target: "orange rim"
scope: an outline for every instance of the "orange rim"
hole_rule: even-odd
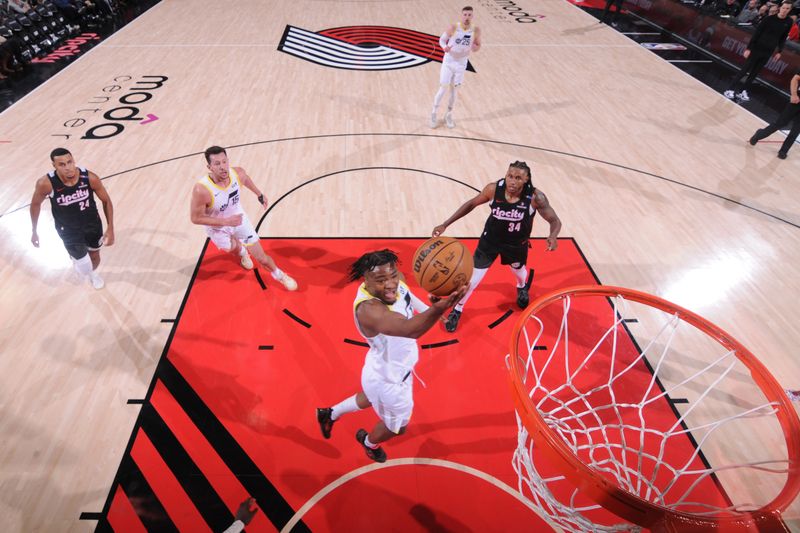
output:
[[[621,287],[584,285],[565,288],[543,295],[532,302],[519,318],[512,331],[510,350],[510,377],[512,392],[519,416],[537,447],[552,462],[558,466],[567,479],[593,500],[626,520],[644,527],[671,530],[677,526],[682,531],[717,529],[729,531],[746,530],[755,524],[780,523],[779,513],[789,506],[800,492],[800,473],[797,466],[800,461],[800,419],[782,387],[759,360],[731,335],[699,315],[663,299],[646,293]],[[750,370],[752,377],[770,402],[777,404],[776,414],[786,441],[789,466],[787,482],[781,492],[770,502],[757,510],[734,517],[707,517],[673,510],[647,501],[625,490],[599,474],[578,458],[560,437],[549,428],[535,407],[521,378],[521,364],[518,351],[520,335],[531,315],[548,305],[567,296],[592,296],[611,297],[620,295],[628,300],[648,305],[672,314],[677,313],[681,319],[709,335],[727,349],[733,351],[738,359]]]

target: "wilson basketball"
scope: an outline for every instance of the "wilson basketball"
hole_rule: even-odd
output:
[[[439,296],[447,296],[462,285],[468,283],[471,277],[473,269],[473,258],[468,249],[456,238],[440,236],[426,240],[415,252],[412,267],[414,276],[420,287],[432,294]]]

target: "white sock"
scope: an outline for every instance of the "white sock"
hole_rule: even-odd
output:
[[[74,267],[79,274],[83,276],[88,276],[92,273],[93,269],[92,262],[88,253],[79,259],[73,259],[73,263]]]
[[[348,413],[357,411],[361,409],[358,405],[356,399],[358,395],[354,395],[348,398],[337,404],[332,407],[331,420],[337,420],[341,416]]]
[[[439,89],[435,96],[433,106],[432,113],[436,113],[439,106],[443,98],[447,88],[447,86],[442,85]]]
[[[369,448],[374,449],[378,448],[380,446],[377,444],[373,444],[369,439],[368,434],[365,438],[364,444]]]
[[[526,284],[528,272],[526,265],[519,268],[515,268],[511,267],[511,271],[512,271],[517,281],[517,288],[523,288]]]
[[[455,86],[451,86],[450,97],[448,105],[448,112],[452,112],[453,109],[456,102],[457,96],[457,91],[458,87]]]
[[[454,308],[458,311],[461,312],[464,306],[477,286],[481,281],[485,275],[488,271],[488,268],[482,269],[474,268],[473,271],[472,276],[470,280],[469,287],[463,298],[458,302]]]
[[[275,270],[271,272],[273,279],[278,280],[282,279],[284,275],[284,272],[280,269],[276,267],[276,269]]]

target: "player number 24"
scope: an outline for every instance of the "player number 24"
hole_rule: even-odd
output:
[[[79,201],[79,206],[81,211],[85,210],[89,208],[89,200]]]

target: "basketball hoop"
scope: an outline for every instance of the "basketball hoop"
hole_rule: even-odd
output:
[[[660,298],[630,289],[606,286],[578,286],[556,291],[536,299],[522,314],[512,333],[508,363],[518,425],[518,446],[513,459],[521,492],[566,531],[635,531],[645,527],[655,531],[786,531],[780,516],[800,492],[800,419],[781,386],[758,359],[730,335],[700,316]],[[765,443],[757,449],[739,444],[747,435]]]

